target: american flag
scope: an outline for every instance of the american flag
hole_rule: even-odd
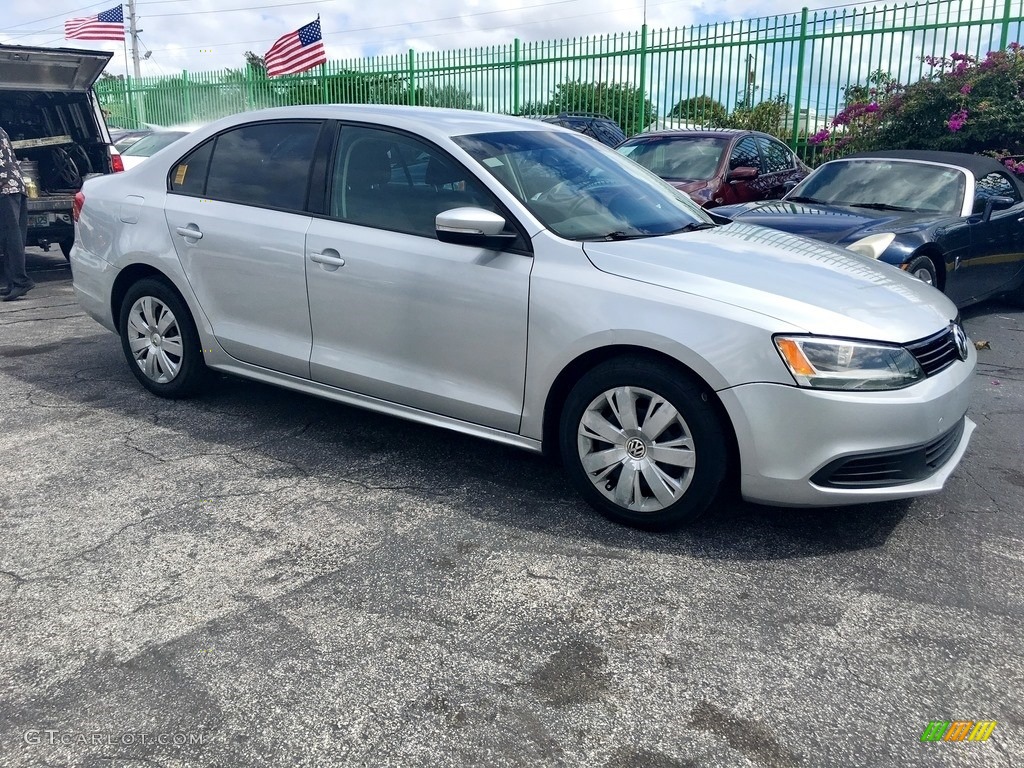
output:
[[[326,55],[322,40],[320,20],[317,20],[279,38],[265,55],[266,70],[269,77],[299,73],[326,62]]]
[[[65,22],[65,39],[71,39],[119,41],[123,41],[125,37],[124,22],[122,6],[117,6],[93,16],[68,19]]]

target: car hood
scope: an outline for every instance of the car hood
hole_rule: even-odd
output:
[[[845,245],[877,232],[889,232],[920,228],[926,219],[933,219],[934,215],[911,212],[880,211],[871,209],[788,202],[784,201],[767,201],[719,207],[714,212],[736,221],[769,227],[831,243]]]
[[[717,228],[646,239],[583,244],[585,252],[596,268],[617,276],[661,286],[753,311],[783,321],[810,333],[904,343],[931,335],[956,317],[956,308],[942,293],[891,266],[847,250],[761,227],[735,223]]]

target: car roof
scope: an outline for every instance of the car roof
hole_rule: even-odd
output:
[[[567,131],[567,129],[540,121],[472,110],[396,105],[339,104],[278,107],[240,113],[210,123],[195,132],[204,136],[237,124],[268,119],[330,119],[362,122],[412,131],[426,137],[443,138],[472,134],[505,131]]]
[[[979,177],[994,172],[1001,172],[1014,178],[1015,183],[1020,187],[1020,181],[1011,173],[1007,167],[993,157],[965,153],[925,150],[880,150],[876,151],[856,153],[837,159],[841,160],[856,159],[878,159],[901,160],[928,162],[959,166],[970,171]]]
[[[635,140],[653,138],[717,138],[730,139],[743,135],[747,135],[771,138],[779,142],[777,138],[765,133],[746,129],[724,128],[714,128],[712,129],[664,129],[642,133],[630,138],[631,141]]]

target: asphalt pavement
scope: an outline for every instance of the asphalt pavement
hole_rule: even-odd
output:
[[[0,304],[0,766],[168,767],[185,766],[573,766],[627,768],[842,766],[1024,766],[1024,461],[1024,312],[996,301],[965,311],[967,331],[982,348],[971,415],[979,426],[963,462],[941,494],[907,502],[834,509],[780,510],[736,502],[687,531],[658,535],[616,526],[593,513],[569,487],[560,469],[529,453],[228,377],[196,401],[166,402],[146,393],[127,369],[118,340],[78,309],[63,256],[32,252],[29,269],[39,286],[21,300]],[[921,741],[930,721],[997,721],[987,742]]]

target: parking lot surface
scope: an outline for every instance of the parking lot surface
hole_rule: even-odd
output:
[[[123,361],[119,341],[76,307],[64,258],[33,251],[28,263],[38,288],[0,310],[0,766],[601,766],[629,768],[724,766],[1024,766],[1024,462],[1024,312],[994,301],[965,312],[967,331],[982,348],[971,416],[979,425],[965,459],[942,494],[907,502],[839,509],[781,510],[734,502],[689,530],[659,536],[612,525],[581,503],[558,468],[531,454],[228,377],[201,399],[176,403],[155,398],[140,388]],[[985,742],[921,742],[930,720],[997,721]]]

